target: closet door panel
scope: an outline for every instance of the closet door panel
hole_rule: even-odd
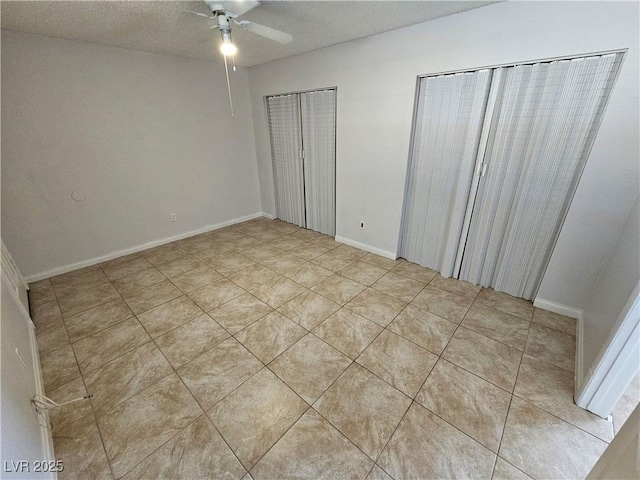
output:
[[[306,207],[306,228],[330,235],[335,237],[335,180],[336,124],[336,103],[335,90],[323,90],[303,93],[300,94],[300,100],[302,123],[302,132],[304,156],[304,176]]]
[[[504,68],[502,85],[484,161],[488,166],[487,173],[480,181],[463,256],[460,278],[520,297],[532,299],[536,293],[549,260],[599,126],[604,109],[621,61],[621,54],[613,54]]]
[[[300,114],[297,94],[267,97],[267,108],[271,147],[276,209],[276,216],[284,221],[305,227],[305,208],[302,159],[301,161],[302,142],[300,128]]]
[[[467,205],[475,169],[491,77],[490,70],[478,71],[424,78],[420,80],[412,146],[408,169],[400,247],[400,255],[408,260],[441,272],[445,278],[452,275],[458,250]]]

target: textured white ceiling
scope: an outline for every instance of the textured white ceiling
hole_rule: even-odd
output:
[[[220,42],[220,32],[209,30],[214,21],[188,13],[190,9],[208,14],[207,6],[202,1],[1,1],[2,28],[16,31],[101,44],[149,52],[170,54],[188,58],[221,62],[221,55],[217,48]],[[292,34],[295,38],[290,44],[284,45],[268,40],[238,27],[233,28],[234,41],[240,50],[235,62],[242,66],[250,66],[367,36],[487,5],[496,1],[418,1],[265,1],[241,17]]]

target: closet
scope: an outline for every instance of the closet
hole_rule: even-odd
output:
[[[266,97],[267,114],[271,146],[276,213],[278,219],[329,235],[335,236],[335,149],[336,127],[336,89],[325,89],[312,91],[270,96]]]
[[[454,277],[528,299],[533,299],[540,284],[587,159],[624,54],[612,53],[423,77],[419,80],[399,248],[400,256],[438,271],[445,277]]]

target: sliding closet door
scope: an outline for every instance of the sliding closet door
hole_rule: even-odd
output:
[[[304,186],[301,157],[302,143],[300,128],[300,112],[297,94],[267,97],[267,108],[271,145],[276,211],[277,218],[304,227],[306,226],[305,217]]]
[[[463,256],[460,278],[531,300],[536,294],[590,150],[621,60],[621,54],[607,55],[504,68],[485,159],[488,168],[479,185]]]
[[[306,212],[306,228],[333,236],[335,235],[335,173],[336,103],[335,90],[323,90],[303,93],[300,94],[300,101],[302,122],[304,180],[305,188]]]
[[[472,184],[491,77],[489,69],[480,71],[422,78],[419,85],[418,100],[408,171],[400,246],[400,256],[419,264],[441,272],[445,276],[451,276],[455,263],[469,195]]]

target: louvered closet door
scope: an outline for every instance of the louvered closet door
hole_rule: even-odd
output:
[[[302,146],[299,107],[297,94],[267,97],[267,110],[271,145],[276,213],[277,218],[300,226],[305,227],[305,209],[303,176],[301,156]]]
[[[531,300],[536,294],[589,153],[621,61],[621,54],[607,55],[504,68],[485,158],[487,170],[479,185],[463,256],[460,278]]]
[[[447,277],[452,276],[464,221],[470,191],[472,184],[491,77],[490,69],[480,71],[422,78],[419,85],[418,100],[407,180],[400,247],[400,255],[411,261],[438,271]]]
[[[306,228],[333,236],[335,235],[335,157],[336,105],[335,90],[323,90],[321,91],[306,92],[300,94],[300,101],[302,122],[304,162],[304,176],[306,211]]]

